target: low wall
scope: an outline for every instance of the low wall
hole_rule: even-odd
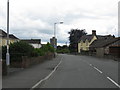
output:
[[[41,63],[47,60],[51,60],[54,56],[54,54],[52,53],[48,53],[46,54],[45,55],[45,56],[31,57],[23,56],[22,58],[22,62],[15,62],[11,63],[11,67],[22,68],[27,68],[33,65]]]
[[[14,62],[10,63],[10,67],[15,68],[27,68],[33,65],[41,63],[47,60],[52,60],[50,59],[54,58],[54,54],[52,53],[48,53],[46,54],[45,55],[45,56],[31,57],[23,56],[21,62]],[[6,62],[4,59],[2,62],[2,75],[7,75],[7,69]]]

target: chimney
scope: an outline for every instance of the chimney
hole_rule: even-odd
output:
[[[96,30],[92,30],[92,35],[96,35]]]

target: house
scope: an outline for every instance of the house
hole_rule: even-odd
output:
[[[92,30],[92,34],[88,35],[86,35],[82,36],[78,42],[78,53],[81,53],[81,51],[89,51],[89,47],[92,42],[97,39],[96,34],[96,30]]]
[[[118,39],[118,40],[112,44],[109,48],[109,54],[118,58],[120,58],[120,37],[116,39]]]
[[[108,38],[103,38],[95,40],[90,46],[90,51],[95,53],[96,55],[96,56],[100,57],[104,57],[106,55],[110,55],[110,51],[111,51],[112,54],[113,52],[113,48],[111,47],[116,47],[114,46],[118,47],[118,42],[120,42],[120,38],[114,38],[116,37],[110,38],[112,37],[106,37]],[[111,50],[112,49],[112,52]],[[111,48],[111,49],[110,49],[110,48]]]
[[[89,51],[90,50],[90,46],[95,40],[102,39],[110,38],[114,38],[114,36],[108,35],[103,36],[101,35],[96,35],[96,30],[92,30],[92,34],[88,35],[86,35],[82,36],[78,42],[78,53],[81,53],[81,51]]]
[[[35,48],[41,48],[42,47],[41,43],[41,39],[22,39],[21,41],[27,42],[28,43],[34,47]]]
[[[7,33],[1,29],[0,30],[0,46],[6,46],[7,44]],[[19,41],[19,38],[18,38],[14,35],[13,34],[9,34],[9,44],[12,43]]]

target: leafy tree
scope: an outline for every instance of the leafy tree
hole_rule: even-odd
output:
[[[77,52],[78,45],[78,41],[82,36],[87,34],[85,30],[86,29],[80,29],[82,30],[78,29],[71,29],[71,31],[67,33],[70,35],[69,38],[70,44],[69,48],[71,53],[73,52]]]

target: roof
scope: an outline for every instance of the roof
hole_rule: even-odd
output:
[[[86,38],[89,42],[93,39],[94,35],[91,34],[87,35],[85,35],[80,38],[78,42],[80,42],[82,40],[84,43],[86,40]],[[104,36],[100,35],[95,35],[97,38],[98,39],[102,39],[113,38],[115,36],[107,35]]]
[[[0,30],[0,37],[7,37],[7,33],[1,29]]]
[[[23,39],[20,41],[22,41],[33,44],[41,44],[41,39]]]
[[[11,35],[10,33],[9,38],[15,39],[19,39],[17,37],[12,34]]]
[[[5,38],[3,37],[7,37],[7,33],[1,29],[0,30],[0,37]],[[18,38],[14,35],[13,34],[9,34],[9,38],[14,39],[20,39]]]
[[[114,38],[114,36],[110,35],[103,35],[105,36],[100,35],[96,35],[97,38],[99,39],[103,39]]]
[[[93,36],[92,34],[90,35],[85,35],[80,38],[78,42],[80,42],[82,40],[84,43],[86,40],[86,39],[90,42],[92,40]]]
[[[120,40],[120,39],[116,38],[106,38],[102,39],[98,39],[93,42],[90,46],[90,47],[95,48],[99,48],[107,46],[119,40]]]

